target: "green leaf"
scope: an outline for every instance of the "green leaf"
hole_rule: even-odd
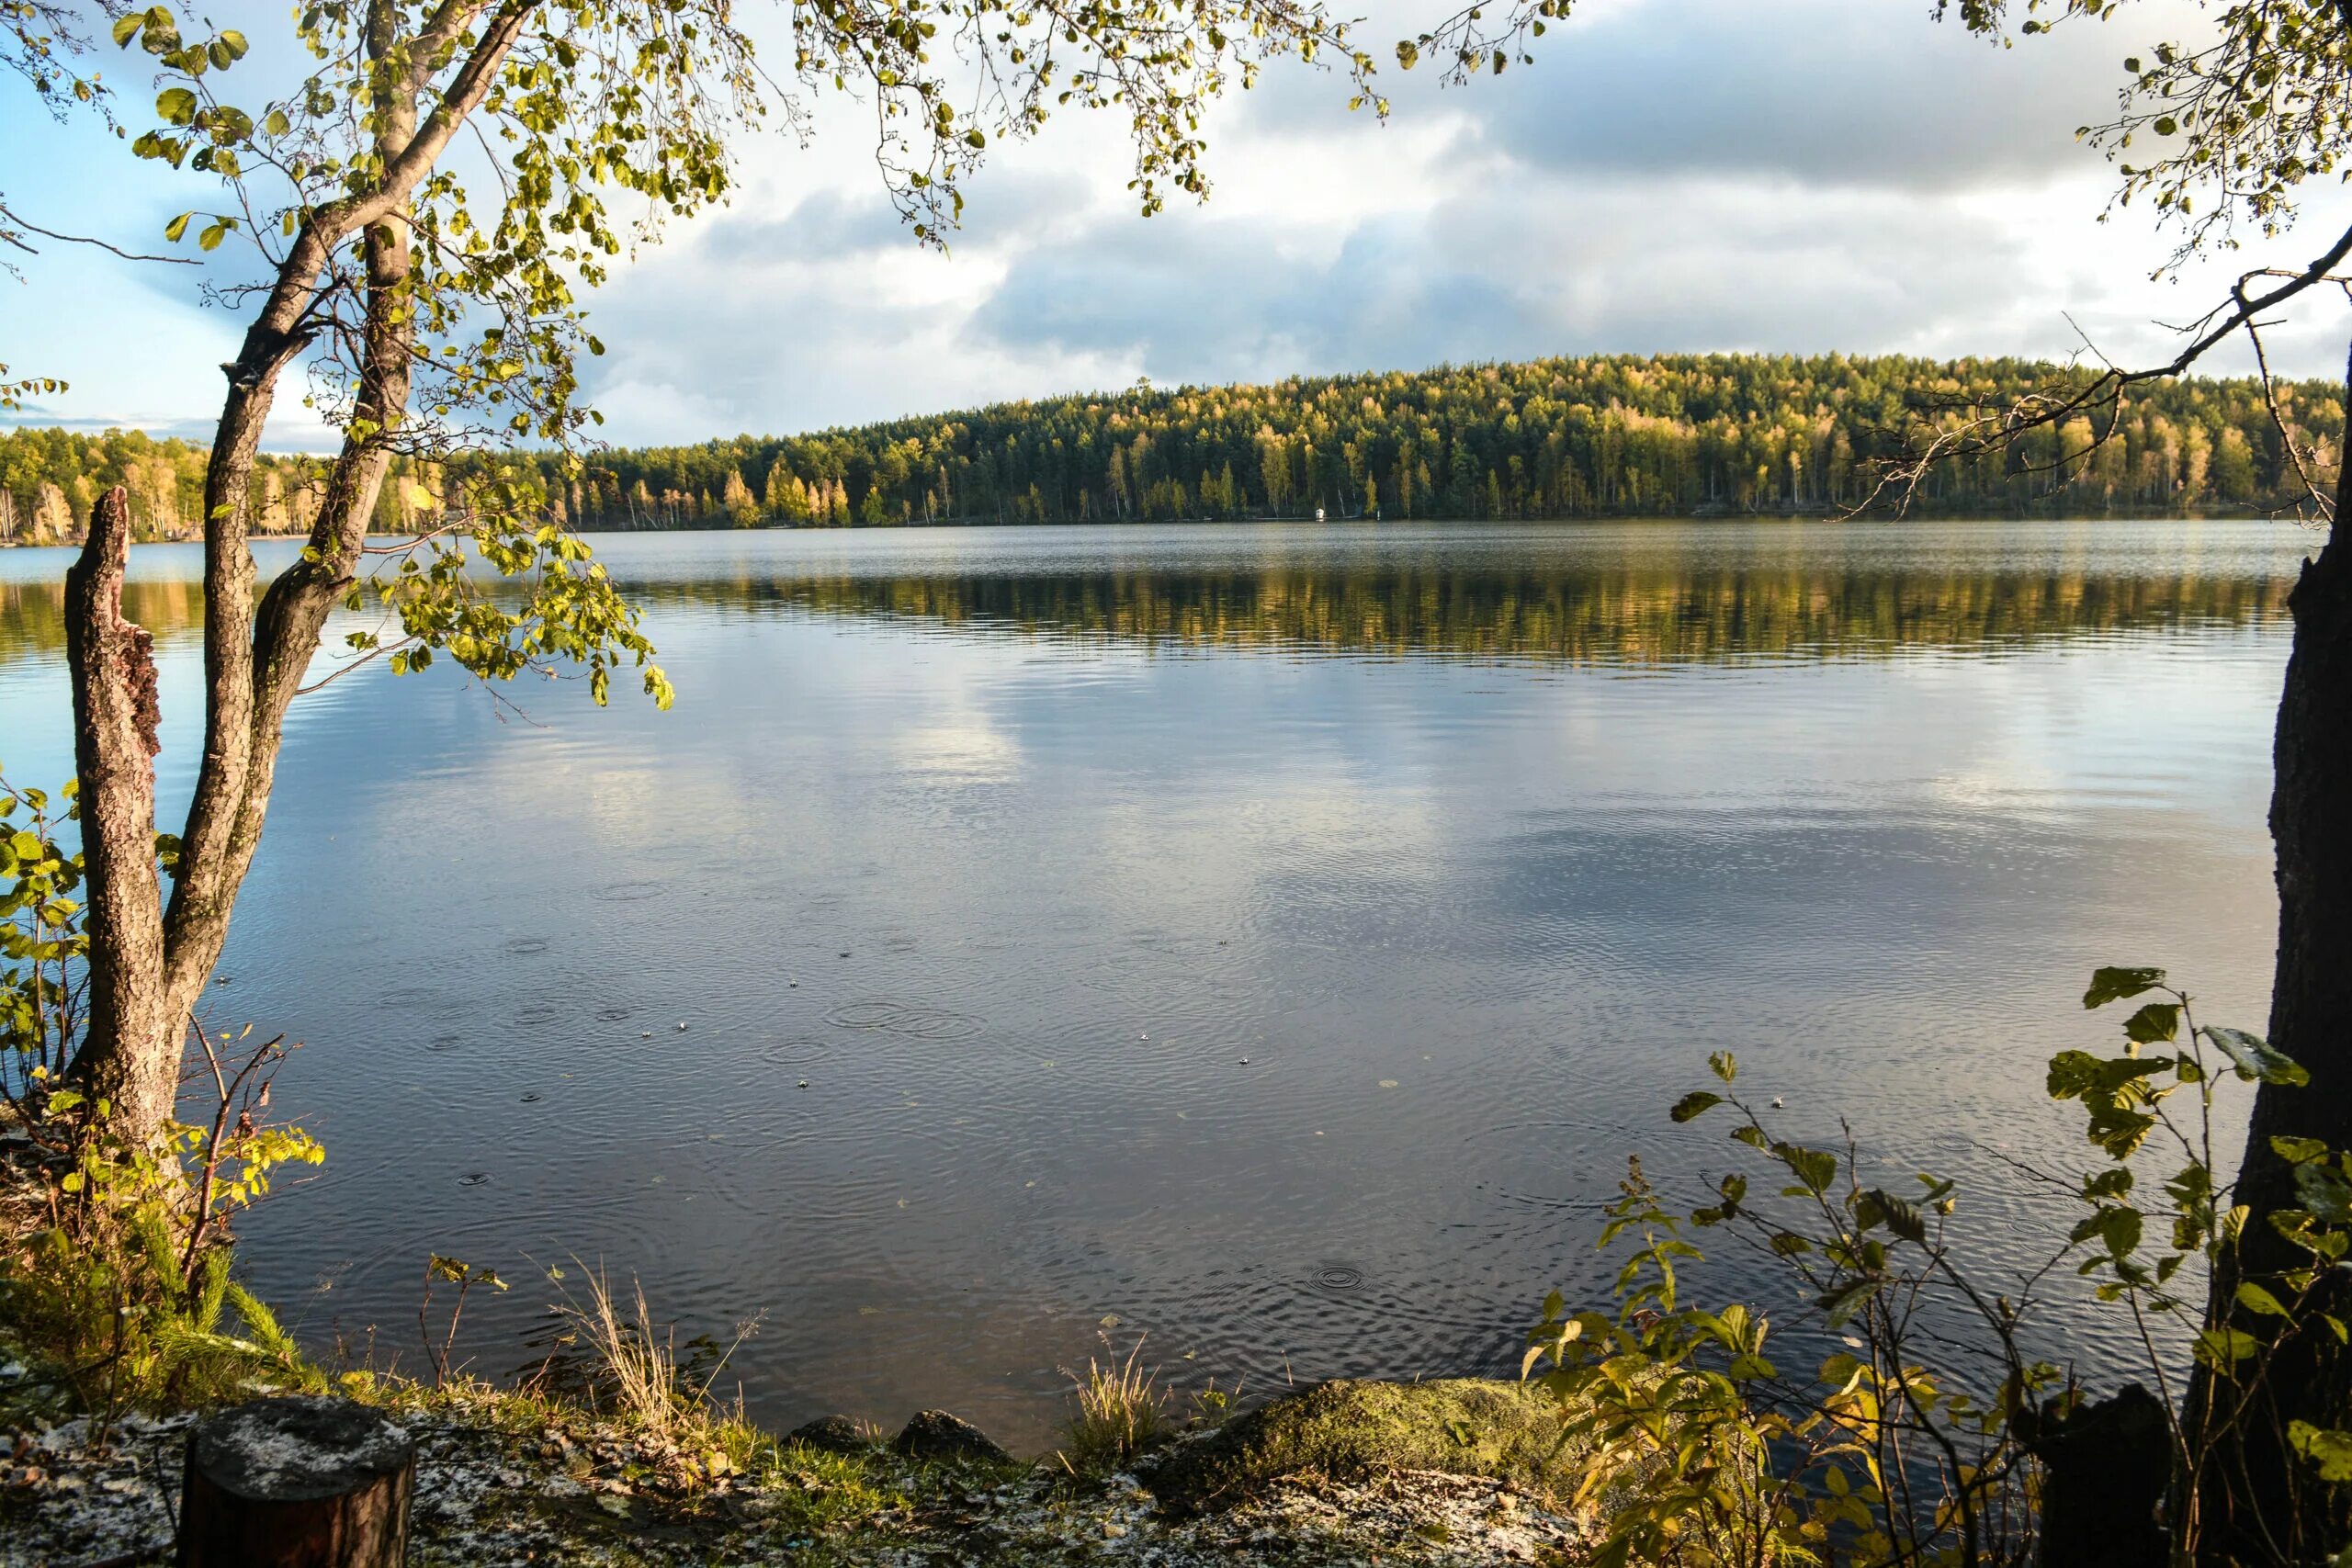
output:
[[[2110,1257],[2119,1259],[2126,1258],[2139,1247],[2143,1232],[2143,1218],[2138,1210],[2125,1206],[2118,1206],[2103,1210],[2097,1217],[2096,1232],[2106,1245]]]
[[[1674,1105],[1669,1112],[1670,1120],[1676,1123],[1687,1123],[1724,1101],[1722,1096],[1707,1091],[1693,1091],[1684,1097]]]
[[[2199,1335],[2194,1345],[2194,1353],[2199,1362],[2221,1373],[2228,1374],[2237,1362],[2254,1355],[2259,1347],[2253,1335],[2222,1325],[2205,1329]]]
[[[156,98],[156,113],[168,123],[184,126],[192,119],[198,102],[193,90],[181,87],[164,89]]]
[[[2096,1201],[2120,1197],[2131,1190],[2135,1181],[2134,1173],[2127,1167],[2118,1166],[2088,1175],[2084,1179],[2082,1191],[2086,1199]]]
[[[2129,998],[2163,985],[2166,972],[2159,968],[2107,966],[2096,970],[2084,998],[2086,1010],[2098,1008],[2110,1001]]]
[[[167,242],[175,243],[180,241],[194,215],[193,211],[179,214],[166,224],[164,231]]]
[[[2274,1136],[2270,1141],[2273,1152],[2290,1165],[2301,1165],[2325,1157],[2330,1151],[2326,1142],[2319,1139]]]
[[[2258,1315],[2282,1317],[2288,1316],[2288,1311],[2273,1293],[2264,1287],[2252,1281],[2244,1281],[2235,1288],[2234,1298],[2238,1303]]]
[[[2302,1088],[2309,1083],[2309,1072],[2260,1038],[2247,1032],[2215,1026],[2201,1026],[2199,1032],[2231,1059],[2241,1080]]]
[[[1838,1162],[1833,1154],[1782,1143],[1772,1145],[1771,1152],[1786,1165],[1809,1191],[1817,1194],[1826,1191],[1836,1177]]]
[[[2181,1009],[2177,1003],[2153,1002],[2141,1007],[2125,1023],[2124,1032],[2128,1039],[2143,1044],[2171,1041],[2176,1038]]]
[[[2120,1092],[2160,1069],[2160,1064],[2151,1058],[2126,1057],[2100,1058],[2080,1051],[2060,1051],[2049,1060],[2045,1089],[2052,1100],[2081,1099],[2091,1104],[2111,1101]]]
[[[2289,1422],[2290,1446],[2317,1468],[2321,1480],[2330,1483],[2352,1483],[2352,1432],[2321,1427],[2299,1419]]]
[[[1881,1224],[1900,1238],[1924,1245],[1927,1235],[1925,1221],[1919,1210],[1912,1202],[1877,1189],[1871,1189],[1863,1193],[1857,1215],[1866,1229]]]
[[[1820,1302],[1829,1327],[1841,1328],[1853,1318],[1882,1288],[1883,1281],[1864,1277],[1849,1282],[1824,1296]]]
[[[144,23],[144,16],[136,13],[122,17],[115,21],[110,30],[112,39],[118,47],[127,46],[138,33]]]
[[[1736,1057],[1732,1053],[1725,1051],[1713,1054],[1708,1060],[1711,1069],[1720,1080],[1728,1084],[1734,1081],[1737,1068]]]
[[[2335,1161],[2315,1160],[2293,1166],[2292,1172],[2298,1198],[2319,1222],[2331,1226],[2352,1224],[2352,1183],[2348,1183]]]
[[[2125,1159],[2136,1153],[2156,1126],[2156,1118],[2150,1114],[2130,1111],[2115,1103],[2093,1107],[2086,1133],[2090,1141],[2113,1159]]]

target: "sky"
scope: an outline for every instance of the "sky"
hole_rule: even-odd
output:
[[[1537,63],[1458,87],[1386,69],[1391,117],[1349,112],[1343,79],[1292,64],[1209,112],[1211,198],[1142,219],[1129,192],[1123,126],[1113,117],[1067,113],[1033,141],[1001,146],[968,187],[967,222],[945,255],[922,249],[895,217],[873,164],[869,113],[856,102],[819,100],[807,144],[779,131],[744,139],[735,198],[623,268],[591,304],[607,354],[584,377],[611,441],[642,445],[808,430],[1065,391],[1226,381],[1594,352],[1762,351],[2064,355],[2089,348],[2124,364],[2170,357],[2169,322],[2200,314],[2244,266],[2309,260],[2305,234],[2151,281],[2171,243],[2135,209],[2101,220],[2116,175],[2074,130],[2111,109],[2124,56],[2196,25],[2191,0],[2148,0],[2005,51],[1932,19],[1930,0],[1589,0],[1537,46]],[[208,437],[240,321],[200,299],[198,269],[124,263],[80,246],[49,244],[0,288],[0,362],[73,383],[17,420]],[[164,220],[204,197],[190,177],[137,161],[88,123],[53,126],[16,92],[0,97],[0,193],[33,222],[158,250]],[[2320,301],[2278,328],[2273,366],[2290,374],[2341,375],[2347,322]],[[1391,0],[1359,26],[1379,52],[1442,13]],[[281,7],[232,3],[212,16],[257,38],[254,69],[266,71]],[[317,449],[323,434],[289,396],[270,429],[273,446]],[[2312,197],[2306,235],[2352,207],[2332,188]]]

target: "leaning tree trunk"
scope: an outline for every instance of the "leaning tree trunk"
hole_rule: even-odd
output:
[[[2272,827],[2280,921],[2268,1037],[2274,1045],[2310,1072],[2307,1088],[2264,1086],[2256,1100],[2238,1190],[2251,1213],[2243,1239],[2242,1269],[2256,1275],[2290,1269],[2309,1259],[2278,1237],[2267,1216],[2299,1206],[2290,1168],[2272,1151],[2273,1137],[2318,1138],[2335,1149],[2352,1149],[2352,461],[2341,462],[2334,525],[2321,554],[2305,565],[2290,599],[2294,635],[2277,721]],[[2352,1527],[2338,1489],[2324,1486],[2288,1442],[2288,1423],[2301,1419],[2326,1428],[2352,1425],[2352,1356],[2317,1325],[2282,1337],[2278,1320],[2238,1312],[2235,1325],[2275,1345],[2262,1386],[2243,1397],[2220,1389],[2197,1417],[2216,1424],[2215,1465],[2202,1490],[2207,1560],[2254,1563],[2320,1561],[2346,1544]],[[2341,1316],[2352,1306],[2352,1292],[2338,1288],[2327,1308]],[[2352,414],[2352,369],[2347,369],[2346,407]]]
[[[153,843],[154,683],[145,635],[119,615],[128,515],[93,530],[72,588],[73,666],[89,884],[91,1019],[74,1071],[117,1102],[116,1132],[132,1142],[158,1137],[170,1120],[187,1030],[226,942],[232,907],[259,845],[288,711],[329,616],[357,574],[366,535],[406,415],[417,326],[409,202],[460,126],[493,88],[510,51],[538,9],[538,0],[511,0],[480,21],[478,6],[441,6],[424,35],[401,40],[391,0],[369,0],[367,49],[380,70],[371,116],[381,175],[372,186],[308,211],[234,362],[205,481],[205,737],[168,906],[162,905]],[[325,328],[316,307],[333,257],[356,236],[364,251],[366,311],[351,417],[300,560],[282,572],[254,604],[255,570],[245,539],[252,525],[254,461],[279,376]],[[420,120],[417,101],[447,49],[464,40],[466,64]]]

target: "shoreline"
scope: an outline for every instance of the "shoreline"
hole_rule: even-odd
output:
[[[2181,513],[2119,512],[2064,512],[1994,514],[1965,509],[1947,512],[1921,510],[1901,518],[1875,514],[1851,516],[1800,511],[1702,511],[1688,513],[1622,513],[1512,518],[1448,517],[1368,518],[1360,516],[1322,519],[1276,515],[1143,519],[1085,519],[1031,521],[967,518],[879,524],[854,523],[826,525],[694,524],[673,526],[595,526],[570,528],[577,537],[596,538],[650,536],[902,534],[914,531],[1086,530],[1245,527],[1269,525],[1385,528],[1501,525],[1558,527],[1637,524],[1780,524],[1900,528],[1916,524],[2092,524],[2125,525],[2194,523],[2271,523],[2300,527],[2296,520],[2249,510]],[[60,541],[0,540],[0,550],[79,550],[81,539]],[[203,546],[201,536],[133,541],[133,550],[156,546]],[[247,542],[300,544],[304,535],[288,533],[247,535]],[[416,538],[417,535],[370,534],[370,539]]]
[[[1451,1568],[1507,1562],[1566,1568],[1582,1560],[1590,1521],[1521,1479],[1408,1465],[1306,1464],[1264,1478],[1246,1495],[1205,1506],[1176,1507],[1155,1494],[1156,1476],[1185,1451],[1217,1440],[1218,1428],[1197,1432],[1133,1464],[1098,1473],[967,1453],[909,1459],[873,1438],[849,1452],[784,1439],[742,1469],[696,1463],[673,1445],[624,1423],[538,1398],[471,1385],[437,1393],[407,1385],[372,1401],[418,1445],[409,1559],[415,1568],[507,1565],[864,1564],[901,1568],[977,1559],[1004,1567],[1145,1562],[1165,1568],[1331,1568],[1374,1561]],[[0,1568],[120,1568],[168,1561],[178,1502],[180,1450],[194,1415],[124,1417],[104,1447],[92,1447],[89,1417],[0,1428]],[[1351,1387],[1410,1394],[1417,1385],[1363,1384]]]

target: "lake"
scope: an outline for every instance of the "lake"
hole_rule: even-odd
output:
[[[729,1366],[754,1415],[781,1425],[835,1409],[888,1422],[941,1404],[1032,1450],[1049,1443],[1070,1369],[1137,1336],[1178,1387],[1509,1368],[1547,1289],[1599,1301],[1614,1269],[1591,1245],[1629,1153],[1688,1188],[1728,1165],[1722,1126],[1665,1122],[1721,1048],[1812,1137],[1846,1117],[1891,1168],[1965,1171],[1971,1242],[1994,1269],[2026,1259],[2044,1209],[2002,1158],[2058,1149],[2069,1122],[2042,1102],[2042,1059],[2119,1038],[2078,997],[2097,964],[2166,964],[2218,1022],[2263,1027],[2276,917],[2264,812],[2292,575],[2315,536],[2270,523],[1706,524],[1232,525],[605,536],[597,552],[637,592],[680,696],[665,716],[622,686],[601,712],[578,681],[482,692],[446,664],[406,680],[372,669],[301,699],[209,1020],[303,1040],[276,1095],[329,1149],[316,1179],[282,1189],[243,1228],[246,1274],[309,1337],[418,1358],[414,1312],[429,1252],[496,1267],[514,1289],[469,1304],[462,1349],[491,1374],[525,1362],[560,1269],[634,1275],[684,1337],[762,1320]],[[0,761],[17,784],[57,784],[72,766],[58,614],[65,551],[0,550]],[[159,635],[167,825],[176,828],[199,736],[194,549],[137,550],[128,612]],[[2059,1317],[2052,1347],[2101,1368],[2118,1347]]]

